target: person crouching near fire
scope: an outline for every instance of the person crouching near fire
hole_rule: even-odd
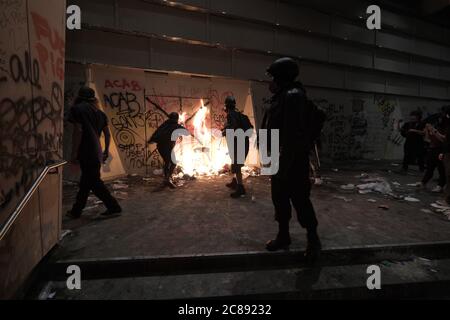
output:
[[[163,167],[164,177],[164,185],[172,189],[177,188],[174,184],[171,179],[176,165],[172,160],[172,152],[174,148],[177,140],[172,138],[175,131],[183,135],[190,135],[186,128],[179,124],[179,114],[175,112],[169,114],[169,118],[160,126],[156,130],[148,142],[148,144],[157,143],[157,149],[160,154],[162,158],[164,163]]]
[[[234,97],[228,96],[225,100],[225,111],[227,115],[227,121],[223,130],[222,133],[226,138],[230,157],[232,162],[231,167],[231,171],[234,176],[231,182],[226,185],[229,188],[235,191],[229,195],[233,198],[239,198],[245,195],[246,191],[243,185],[242,171],[241,171],[249,152],[249,144],[250,146],[249,137],[253,132],[253,127],[248,117],[240,112],[236,108],[236,101]]]

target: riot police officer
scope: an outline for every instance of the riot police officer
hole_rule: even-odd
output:
[[[289,224],[291,217],[291,202],[296,211],[298,220],[302,227],[307,230],[307,249],[305,254],[307,259],[314,260],[318,257],[321,249],[321,243],[317,231],[318,222],[316,218],[315,211],[310,199],[311,183],[309,177],[309,153],[312,146],[308,139],[308,119],[306,115],[310,112],[305,90],[300,82],[296,81],[299,74],[298,64],[292,58],[283,58],[276,60],[266,71],[272,79],[270,90],[273,94],[270,106],[266,112],[264,118],[262,128],[268,130],[279,129],[279,168],[277,173],[271,177],[272,200],[275,208],[275,218],[278,223],[279,228],[277,237],[267,242],[266,249],[272,251],[287,249],[291,243]]]

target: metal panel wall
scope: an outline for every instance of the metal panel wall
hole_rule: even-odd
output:
[[[329,1],[316,2],[310,1],[300,1],[300,5],[291,1],[269,0],[235,1],[198,1],[170,2],[146,0],[113,0],[91,1],[94,5],[78,0],[87,12],[85,23],[89,25],[117,26],[102,33],[88,25],[83,32],[68,33],[72,43],[68,50],[71,60],[103,63],[137,67],[240,77],[262,80],[261,61],[273,60],[277,55],[289,55],[302,58],[306,62],[317,61],[317,74],[322,75],[321,70],[340,68],[340,75],[345,75],[349,68],[360,67],[359,72],[370,74],[375,71],[388,82],[392,75],[395,82],[400,77],[403,81],[442,80],[441,86],[448,86],[450,79],[446,71],[450,66],[450,41],[432,36],[436,31],[448,35],[448,30],[413,17],[403,16],[383,10],[383,30],[378,32],[366,30],[365,21],[365,2],[347,1],[338,7]],[[319,80],[317,76],[311,84],[326,87],[330,81],[325,76]],[[111,21],[94,17],[101,12],[99,8],[103,8]],[[243,55],[251,56],[250,65],[240,63]],[[410,94],[417,91],[393,90]],[[413,35],[422,30],[418,39]],[[432,91],[420,90],[421,93]]]

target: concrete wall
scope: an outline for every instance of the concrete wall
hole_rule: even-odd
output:
[[[62,158],[62,121],[64,101],[65,35],[65,1],[55,0],[43,0],[35,1],[18,0],[0,2],[0,154],[0,225],[3,225],[36,178],[47,164]],[[0,297],[9,297],[19,287],[31,270],[58,240],[60,224],[60,189],[61,171],[45,180],[18,220],[0,245]]]
[[[374,100],[397,101],[397,117],[388,121],[401,120],[419,105],[431,112],[450,101],[450,29],[426,21],[382,8],[382,31],[370,31],[366,29],[365,11],[370,2],[351,0],[337,3],[332,1],[231,0],[227,1],[211,0],[189,0],[176,2],[128,0],[101,0],[95,1],[79,0],[71,2],[81,5],[83,12],[84,30],[69,34],[68,49],[68,60],[74,62],[106,64],[156,70],[177,71],[255,81],[254,88],[261,88],[259,81],[267,80],[264,69],[277,57],[287,55],[299,59],[301,67],[301,78],[312,94],[321,93],[316,98],[337,105],[342,104],[342,96],[355,96],[362,95],[373,103],[363,103],[365,112],[374,119],[374,125],[369,117],[367,135],[360,143],[368,143],[384,135],[384,123],[379,125],[378,117],[386,118],[374,104]],[[386,143],[376,142],[372,145],[363,145],[362,151],[347,155],[352,158],[380,156],[397,159],[400,155],[397,147],[393,149]],[[335,147],[325,149],[331,157],[343,157],[342,152],[333,152],[332,148],[346,150],[347,146],[334,140]],[[349,117],[353,110],[351,98],[345,98],[344,108]],[[262,98],[263,90],[255,89],[257,105]],[[346,131],[353,130],[348,125]]]

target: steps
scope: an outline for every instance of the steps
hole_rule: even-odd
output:
[[[307,267],[304,262],[302,251],[290,251],[274,253],[258,252],[188,256],[115,258],[99,260],[59,261],[50,262],[46,267],[37,290],[43,297],[55,292],[55,299],[250,299],[362,299],[385,298],[414,298],[450,296],[450,242],[412,244],[388,246],[372,246],[352,248],[332,248],[324,250],[319,265],[312,267]],[[66,288],[66,270],[69,265],[78,265],[82,271],[82,291],[71,291]],[[381,269],[382,290],[369,291],[366,286],[368,265],[377,264]],[[32,298],[38,298],[38,293]]]

